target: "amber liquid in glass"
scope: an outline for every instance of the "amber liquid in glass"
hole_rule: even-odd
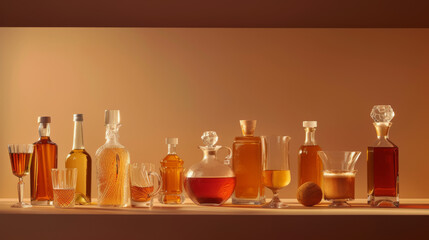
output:
[[[75,189],[71,188],[72,189],[53,189],[54,199],[54,205],[60,207],[71,207],[72,204],[73,206],[73,202],[75,194]]]
[[[11,164],[12,170],[14,175],[20,178],[28,174],[29,172],[30,167],[29,165],[31,161],[32,153],[9,153]]]
[[[182,188],[183,184],[183,168],[184,160],[180,159],[178,155],[174,154],[168,154],[161,162],[161,166],[160,171],[163,182],[161,193],[162,197],[161,198],[161,202],[167,204],[181,204],[185,200],[181,197],[183,190]]]
[[[38,142],[34,143],[34,147],[33,158],[31,162],[31,175],[30,179],[31,187],[31,201],[33,205],[38,205],[38,202],[46,202],[51,203],[54,198],[53,193],[53,189],[51,175],[51,168],[57,168],[57,145],[53,142],[52,142],[48,136],[42,136]]]
[[[290,183],[291,179],[290,170],[265,170],[262,175],[263,183],[264,186],[272,190],[278,190],[285,187]]]
[[[212,205],[221,204],[227,200],[231,196],[233,192],[235,187],[236,181],[235,177],[212,177],[208,178],[185,178],[185,187],[188,194],[191,199],[196,203],[203,205]]]
[[[322,162],[320,158],[316,152],[321,151],[321,147],[317,145],[302,145],[299,150],[299,155],[298,180],[298,187],[305,183],[310,181],[315,183],[321,187],[322,185],[322,174],[323,167]]]
[[[355,191],[355,173],[351,172],[325,172],[323,176],[324,178],[323,184],[324,194],[325,200],[330,200],[334,199],[341,200],[350,200],[354,199]]]
[[[248,201],[248,204],[254,203],[255,204],[261,204],[265,202],[265,192],[261,177],[262,175],[262,164],[261,141],[260,137],[246,136],[236,137],[233,146],[233,157],[232,164],[236,179],[236,185],[233,198],[233,203],[239,204]]]
[[[376,197],[396,197],[398,194],[398,179],[399,175],[398,170],[398,147],[368,147],[367,157],[368,177],[368,195]]]
[[[91,158],[87,152],[83,149],[74,149],[68,154],[65,164],[66,168],[78,168],[77,176],[76,189],[75,195],[77,204],[89,204],[91,201],[91,170],[92,166]]]
[[[150,194],[153,192],[154,188],[153,186],[144,187],[136,186],[131,186],[131,199],[136,202],[146,202],[151,200],[151,198]]]

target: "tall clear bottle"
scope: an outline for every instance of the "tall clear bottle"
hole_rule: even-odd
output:
[[[106,142],[106,143],[99,148],[96,153],[96,166],[98,195],[98,206],[125,207],[129,205],[129,170],[130,158],[128,150],[118,142],[119,136],[120,118],[120,114],[119,110],[105,110]]]
[[[178,144],[178,138],[166,138],[165,141],[168,146],[168,153],[166,157],[161,161],[161,166],[160,171],[163,182],[162,188],[159,199],[161,203],[168,204],[180,204],[184,203],[185,198],[183,192],[183,170],[184,161],[177,155],[176,151],[176,147]]]
[[[323,167],[322,162],[317,152],[322,150],[320,146],[316,143],[315,136],[316,129],[317,125],[317,121],[303,121],[303,125],[305,132],[305,140],[304,144],[300,146],[298,156],[298,187],[305,183],[310,181],[315,183],[322,188],[322,174]]]
[[[34,149],[31,164],[30,176],[31,190],[31,205],[53,205],[53,189],[51,175],[51,168],[57,168],[58,161],[57,157],[58,147],[50,138],[50,130],[51,116],[42,116],[38,117],[39,129],[39,140],[34,143]]]
[[[253,135],[256,127],[256,120],[240,120],[240,124],[243,136],[236,137],[233,144],[233,154],[232,165],[236,178],[236,186],[232,198],[233,204],[252,204],[259,205],[265,203],[265,188],[262,182],[262,151],[261,138]]]
[[[374,125],[377,135],[377,140],[373,145],[368,147],[367,154],[367,165],[368,203],[372,206],[395,207],[399,207],[399,185],[398,148],[389,138],[389,130],[392,125],[391,121],[395,115],[391,105],[377,105],[372,108],[371,116],[374,121],[373,125]]]
[[[90,155],[86,151],[84,146],[83,135],[83,114],[74,114],[73,118],[74,124],[74,131],[73,146],[72,150],[68,155],[66,159],[65,166],[67,168],[76,168],[78,171],[75,196],[75,203],[80,205],[89,204],[91,201],[91,177],[92,161]]]

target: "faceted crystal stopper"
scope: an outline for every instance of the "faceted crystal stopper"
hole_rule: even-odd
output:
[[[217,133],[214,131],[205,131],[201,137],[201,138],[203,141],[204,145],[206,145],[212,147],[217,143],[218,139]]]
[[[395,115],[393,109],[390,105],[375,105],[372,110],[370,115],[375,122],[390,122],[393,118]]]
[[[240,120],[240,124],[242,131],[243,136],[253,136],[256,126],[257,120]]]

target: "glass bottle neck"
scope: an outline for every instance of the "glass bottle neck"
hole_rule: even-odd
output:
[[[305,128],[305,140],[304,145],[317,145],[315,138],[315,134],[316,128]]]
[[[39,135],[42,139],[42,137],[46,137],[49,138],[50,136],[50,124],[48,123],[39,123]]]
[[[84,149],[83,134],[83,122],[81,121],[75,121],[74,124],[74,132],[73,145],[73,149]]]
[[[111,142],[114,143],[118,142],[119,136],[119,130],[120,124],[109,124],[107,125],[106,126],[106,132],[105,137],[107,142]]]
[[[389,131],[392,124],[391,122],[387,123],[388,122],[374,122],[373,124],[376,130],[377,138],[380,139],[389,139]]]
[[[176,153],[176,145],[168,144],[168,154],[171,155],[175,155]]]

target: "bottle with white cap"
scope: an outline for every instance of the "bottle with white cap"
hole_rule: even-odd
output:
[[[322,162],[317,152],[322,150],[320,146],[316,143],[315,136],[316,129],[317,125],[317,121],[303,121],[303,125],[305,132],[305,140],[304,144],[300,147],[298,157],[298,187],[307,182],[313,182],[322,187],[322,173],[323,167]]]
[[[51,168],[57,168],[58,160],[57,161],[58,145],[51,141],[50,136],[50,130],[51,116],[38,116],[39,130],[39,135],[40,137],[38,141],[34,143],[33,157],[31,163],[30,177],[31,189],[31,205],[53,205],[53,189],[51,177]]]
[[[160,193],[159,202],[166,204],[183,204],[185,199],[182,187],[183,185],[183,169],[184,161],[177,155],[176,151],[176,147],[178,144],[178,138],[166,138],[165,142],[168,146],[168,153],[166,157],[161,161],[160,171],[163,182],[162,189]]]
[[[96,160],[97,185],[98,191],[98,206],[125,207],[129,205],[129,172],[130,158],[128,150],[124,146],[119,143],[119,127],[121,126],[120,121],[120,114],[119,110],[105,110],[106,142],[97,151],[95,156]]]
[[[92,161],[90,155],[86,151],[84,146],[83,137],[83,114],[73,114],[74,127],[74,131],[73,144],[72,151],[68,155],[66,159],[65,166],[67,168],[77,168],[77,177],[75,197],[75,203],[80,205],[91,204],[91,177]]]

